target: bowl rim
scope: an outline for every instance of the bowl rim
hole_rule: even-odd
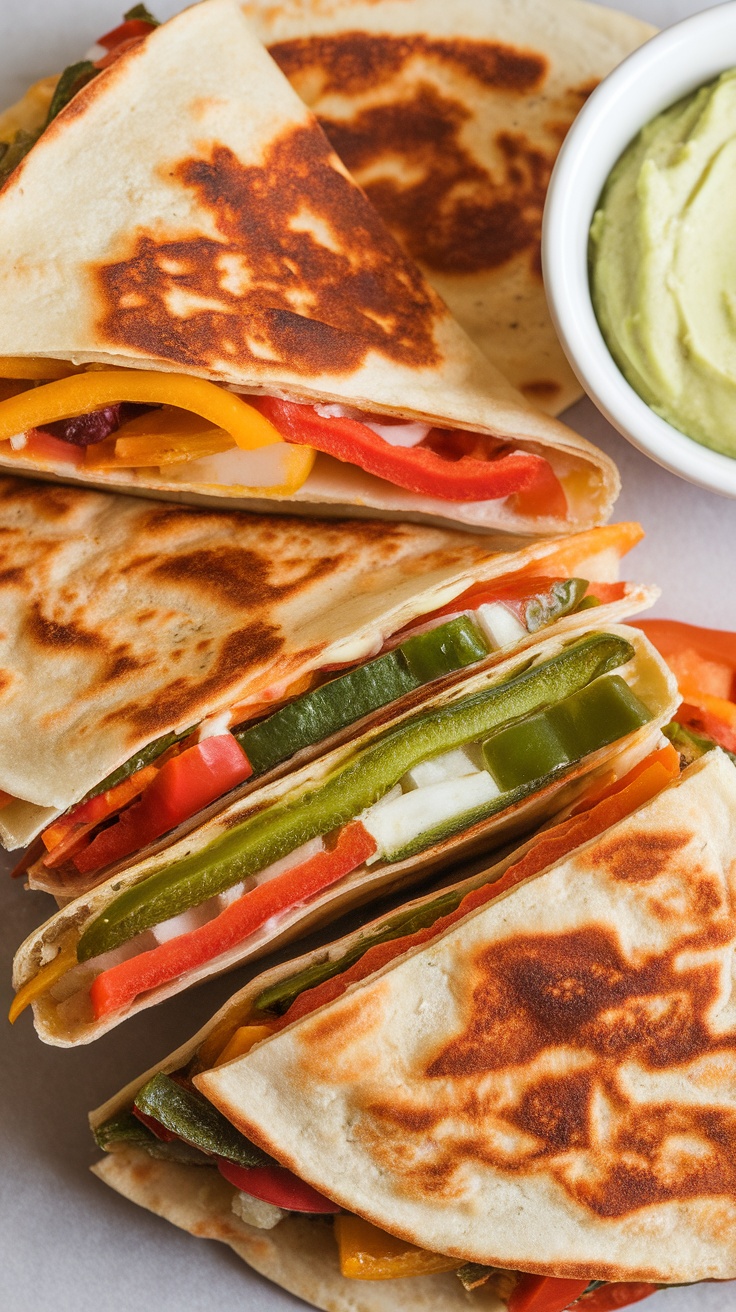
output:
[[[631,443],[663,467],[698,486],[736,499],[736,459],[700,444],[658,415],[627,381],[605,342],[593,306],[588,273],[588,233],[603,185],[623,150],[655,115],[736,64],[736,0],[731,0],[686,18],[659,33],[627,57],[592,93],[574,122],[562,146],[549,183],[542,228],[542,265],[546,293],[551,316],[565,353],[583,388],[613,426]],[[606,155],[598,130],[603,119],[627,124],[612,152]],[[726,27],[734,37],[731,63],[718,53],[723,44],[712,40],[716,32],[722,38]],[[677,77],[679,58],[689,71]],[[637,113],[634,107],[643,101],[648,107]]]

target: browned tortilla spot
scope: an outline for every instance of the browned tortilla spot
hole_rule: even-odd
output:
[[[280,364],[305,376],[350,373],[362,365],[371,350],[401,364],[428,368],[440,362],[433,331],[445,312],[413,266],[402,255],[359,190],[344,176],[323,134],[312,124],[287,130],[271,144],[261,165],[244,166],[229,148],[215,146],[208,159],[192,158],[167,167],[167,177],[194,193],[220,235],[215,240],[196,235],[163,241],[153,232],[137,232],[126,255],[95,270],[103,307],[98,328],[106,341],[189,367],[222,371]]]

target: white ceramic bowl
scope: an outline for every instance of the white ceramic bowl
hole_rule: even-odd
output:
[[[543,228],[543,264],[547,297],[560,340],[582,385],[611,423],[631,442],[665,468],[698,485],[736,498],[736,459],[711,450],[692,440],[655,414],[627,382],[610,353],[598,325],[591,298],[588,273],[588,240],[590,225],[604,185],[613,166],[640,129],[656,115],[725,70],[736,66],[736,0],[731,0],[663,31],[625,60],[592,94],[577,118],[564,143],[550,182]]]

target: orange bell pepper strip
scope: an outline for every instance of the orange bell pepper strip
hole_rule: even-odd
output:
[[[455,1270],[462,1264],[458,1259],[431,1252],[389,1234],[364,1219],[349,1213],[343,1213],[335,1218],[335,1235],[338,1246],[341,1275],[352,1279],[367,1280],[381,1280],[423,1275]]]
[[[0,403],[0,442],[20,432],[42,427],[56,421],[68,419],[120,402],[176,406],[196,414],[229,433],[236,445],[250,451],[282,441],[277,429],[257,410],[235,394],[216,384],[200,378],[175,373],[167,374],[144,370],[92,370],[57,380]]]
[[[9,1011],[9,1020],[12,1025],[23,1011],[45,993],[69,970],[77,964],[76,945],[63,948],[54,960],[40,970],[24,985],[19,989],[14,998]]]
[[[52,358],[32,357],[0,356],[0,378],[6,379],[38,381],[60,379],[83,372],[83,366],[75,366],[69,362]]]
[[[94,1014],[98,1019],[127,1005],[140,994],[178,977],[217,957],[242,942],[275,915],[307,900],[362,865],[376,850],[375,842],[359,822],[353,822],[340,831],[335,847],[321,851],[305,862],[251,889],[212,920],[193,931],[183,934],[102,972],[92,984],[90,992]]]
[[[120,810],[141,793],[155,777],[162,762],[143,767],[113,787],[79,804],[70,811],[51,823],[42,834],[42,839],[49,855],[43,862],[47,866],[59,864],[60,848],[64,848],[63,860],[67,859],[71,854],[67,840],[87,834],[102,821]]]
[[[112,436],[102,442],[89,445],[85,450],[85,466],[94,469],[113,468],[159,467],[168,463],[197,459],[232,449],[235,444],[230,434],[210,424],[198,415],[174,407],[165,407],[137,417],[124,425]]]

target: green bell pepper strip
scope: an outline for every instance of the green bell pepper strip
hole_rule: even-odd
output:
[[[609,675],[594,682],[544,711],[524,718],[502,728],[482,745],[486,767],[503,791],[517,789],[539,781],[541,775],[550,775],[636,730],[651,720],[652,714],[618,675]]]
[[[626,664],[635,654],[631,643],[620,637],[603,633],[588,636],[565,647],[557,656],[527,668],[520,674],[462,700],[416,717],[389,731],[330,774],[318,787],[269,806],[218,837],[201,851],[164,866],[114,899],[81,936],[77,950],[78,961],[85,961],[128,941],[139,933],[215,896],[287,855],[306,842],[337,829],[380,800],[407,772],[425,759],[478,740],[509,719],[528,714],[581,688],[603,673]]]
[[[425,683],[485,658],[489,653],[489,647],[477,625],[465,615],[435,629],[408,639],[397,648],[303,695],[254,726],[238,731],[234,735],[246,754],[255,774],[261,774],[305,748],[321,742],[372,712],[397,700]]]
[[[120,1145],[143,1148],[152,1156],[158,1159],[173,1161],[187,1165],[210,1166],[212,1161],[196,1148],[179,1140],[163,1141],[155,1136],[140,1120],[129,1111],[124,1111],[94,1129],[94,1138],[99,1148],[106,1152],[114,1152]]]
[[[530,633],[535,633],[566,615],[581,608],[589,585],[587,580],[576,578],[554,582],[548,592],[534,597],[527,603],[524,614],[525,624]]]
[[[192,1146],[209,1155],[216,1155],[244,1167],[268,1164],[272,1159],[251,1143],[198,1091],[183,1087],[172,1078],[159,1072],[139,1090],[134,1100],[134,1106]]]

